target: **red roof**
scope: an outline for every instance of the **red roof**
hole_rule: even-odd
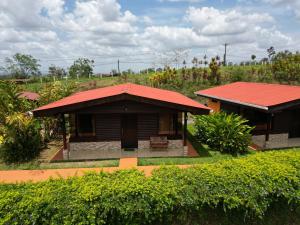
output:
[[[21,92],[19,96],[19,97],[34,101],[38,100],[40,96],[38,93],[25,91],[23,92]]]
[[[209,110],[211,109],[177,92],[159,89],[130,83],[126,83],[128,84],[124,84],[95,89],[76,93],[72,95],[39,108],[33,111],[37,111],[51,109],[80,103],[94,100],[109,97],[123,94],[127,94],[144,98],[165,102],[172,103],[185,106],[197,108],[200,109]]]
[[[269,106],[270,107],[297,100],[300,100],[300,86],[295,86],[275,84],[258,83],[244,82],[237,82],[233,83],[196,92],[196,94],[202,96],[242,104],[247,104],[254,107],[258,107],[263,108],[267,110]]]

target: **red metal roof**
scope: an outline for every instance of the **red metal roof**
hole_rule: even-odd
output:
[[[94,100],[109,97],[123,94],[127,94],[144,98],[165,102],[202,109],[207,110],[211,109],[177,92],[159,89],[130,83],[125,83],[127,84],[123,84],[90,90],[76,93],[72,95],[39,108],[33,111],[37,111],[51,109],[80,103]]]
[[[38,93],[25,91],[23,92],[21,92],[19,96],[19,97],[34,101],[38,100],[40,96]]]
[[[237,82],[233,83],[196,92],[197,95],[213,98],[226,101],[229,101],[242,104],[248,104],[254,106],[263,108],[268,109],[268,107],[274,106],[297,100],[300,100],[300,86],[295,86],[275,84],[258,83],[244,82]]]

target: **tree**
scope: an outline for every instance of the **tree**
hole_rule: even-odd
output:
[[[197,67],[198,63],[198,60],[195,56],[192,60],[193,67]]]
[[[92,60],[85,58],[80,58],[76,60],[75,60],[73,64],[69,69],[69,75],[74,78],[84,77],[88,77],[90,78],[93,74],[94,60]]]
[[[251,59],[253,63],[255,63],[256,55],[252,54],[254,55],[251,55]]]
[[[205,67],[206,67],[208,63],[207,59],[207,55],[206,55],[202,58],[204,59],[204,63]]]
[[[58,77],[62,78],[62,77],[66,76],[66,72],[65,69],[54,65],[50,65],[52,66],[49,66],[48,71],[48,75],[52,77]]]
[[[2,81],[0,83],[0,125],[2,125],[5,123],[6,117],[16,112],[19,112],[23,113],[28,111],[32,109],[34,106],[32,102],[28,101],[23,98],[19,98],[20,93],[21,91],[17,85],[12,82]]]
[[[267,49],[269,61],[271,61],[272,57],[276,54],[275,49],[272,45],[269,49]]]
[[[211,76],[212,80],[216,80],[216,83],[219,84],[221,82],[220,77],[220,65],[215,58],[212,58],[210,63],[209,66],[209,67],[211,71]]]
[[[41,74],[40,69],[40,65],[38,64],[38,60],[33,57],[34,56],[18,53],[16,53],[12,58],[8,58],[8,56],[5,60],[6,66],[1,68],[1,70],[16,78],[21,78],[19,79],[27,78],[30,76],[36,76]]]

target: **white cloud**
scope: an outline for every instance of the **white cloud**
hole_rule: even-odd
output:
[[[250,28],[258,24],[268,22],[272,22],[274,21],[272,17],[266,13],[262,14],[255,13],[247,14],[238,11],[234,9],[232,10],[221,11],[212,7],[208,7],[198,8],[190,7],[187,12],[186,19],[191,22],[192,25],[196,30],[198,32],[205,35],[233,35],[237,34],[244,33]]]
[[[161,2],[182,2],[197,3],[205,1],[203,0],[158,0]]]
[[[128,61],[132,58],[148,62],[155,58],[155,53],[149,55],[139,56],[145,52],[164,52],[168,50],[182,48],[198,49],[210,55],[220,54],[223,50],[222,44],[230,42],[230,49],[235,49],[235,53],[243,57],[253,51],[264,52],[267,47],[273,45],[277,48],[284,48],[295,45],[297,37],[284,34],[277,28],[275,19],[267,13],[259,13],[238,8],[222,10],[211,7],[203,7],[199,8],[191,7],[187,9],[184,18],[178,18],[177,22],[170,22],[171,18],[165,18],[166,24],[163,24],[163,17],[166,13],[157,11],[160,17],[159,27],[155,16],[143,15],[138,16],[127,10],[123,10],[118,0],[76,0],[74,8],[66,10],[65,1],[61,0],[28,0],[24,1],[14,0],[0,0],[0,59],[18,52],[30,54],[42,59],[41,63],[46,71],[48,66],[53,63],[66,67],[70,65],[75,58],[80,57],[95,58],[96,64],[100,64],[95,71],[109,71],[113,66],[102,67],[102,64],[114,62],[115,58],[106,58],[102,55],[114,56],[131,55],[137,53],[137,57],[123,57],[121,61]],[[141,65],[133,64],[124,69],[149,66],[149,64]]]
[[[240,0],[238,1],[245,2],[249,2],[260,3],[258,2],[269,4],[276,7],[276,6],[282,8],[280,9],[285,9],[283,8],[293,11],[297,19],[300,19],[300,1],[298,0]]]

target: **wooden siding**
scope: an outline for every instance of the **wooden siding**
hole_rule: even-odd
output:
[[[150,136],[157,136],[158,134],[158,114],[139,114],[138,117],[138,139],[141,140],[149,140],[150,138]]]
[[[122,101],[119,101],[111,103],[109,103],[97,106],[89,107],[76,112],[80,114],[87,113],[95,114],[118,113],[127,113],[148,114],[152,114],[162,112],[179,112],[176,110],[167,108],[153,105],[149,104],[132,101],[126,100]]]
[[[213,112],[217,113],[215,112],[220,112],[220,105],[221,105],[220,101],[211,99],[208,99],[208,101],[207,106],[211,108],[213,111]]]
[[[96,132],[96,136],[97,140],[106,141],[120,140],[121,138],[121,119],[120,114],[96,114],[95,118],[96,118],[95,122]]]

